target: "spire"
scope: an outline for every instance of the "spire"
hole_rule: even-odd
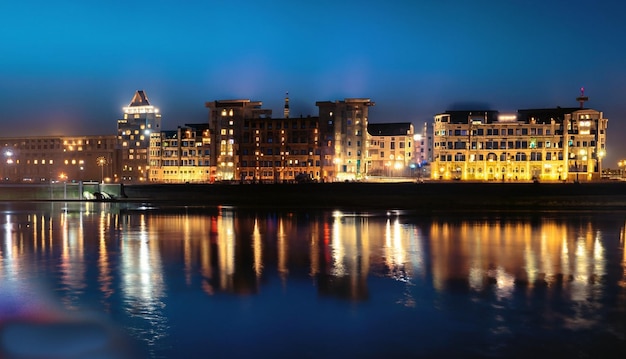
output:
[[[588,102],[588,97],[584,95],[584,87],[581,87],[580,92],[581,90],[581,92],[580,96],[575,99],[580,103],[580,109],[582,109],[584,108],[584,104],[587,100]]]
[[[286,92],[285,102],[284,107],[284,118],[289,118],[290,109],[289,106],[289,99],[288,92]]]
[[[137,90],[135,94],[129,105],[129,107],[147,106],[151,106],[146,95],[144,91],[142,90]]]

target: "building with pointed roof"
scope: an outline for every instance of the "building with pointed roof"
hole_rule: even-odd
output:
[[[119,178],[114,178],[114,182],[129,183],[147,181],[149,168],[148,161],[148,151],[151,133],[161,131],[161,115],[158,108],[151,105],[146,94],[143,90],[138,90],[134,95],[129,105],[123,108],[124,113],[122,119],[117,120],[117,132],[119,160],[116,164],[116,174]]]

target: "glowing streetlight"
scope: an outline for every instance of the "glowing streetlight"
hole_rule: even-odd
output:
[[[101,156],[97,158],[97,163],[101,168],[101,183],[104,183],[104,166],[105,166],[107,162],[105,157]]]

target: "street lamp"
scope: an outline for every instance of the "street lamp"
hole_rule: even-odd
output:
[[[97,163],[101,168],[101,183],[104,184],[104,167],[106,163],[107,162],[105,157],[101,156],[97,158]]]

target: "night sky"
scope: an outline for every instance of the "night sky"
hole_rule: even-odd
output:
[[[575,107],[581,86],[589,98],[588,107],[603,111],[609,123],[606,167],[616,167],[617,159],[626,158],[626,123],[626,3],[621,1],[478,0],[398,1],[319,0],[303,2],[281,0],[261,1],[120,1],[21,0],[0,2],[0,136],[25,135],[114,135],[117,120],[137,89],[145,90],[152,104],[162,110],[164,129],[174,129],[180,124],[205,122],[209,116],[204,101],[239,98],[261,101],[280,118],[285,92],[289,92],[292,116],[317,115],[316,101],[339,100],[349,97],[368,97],[377,104],[370,111],[370,122],[411,121],[419,128],[436,114],[451,109],[487,108],[510,113],[522,108]]]

